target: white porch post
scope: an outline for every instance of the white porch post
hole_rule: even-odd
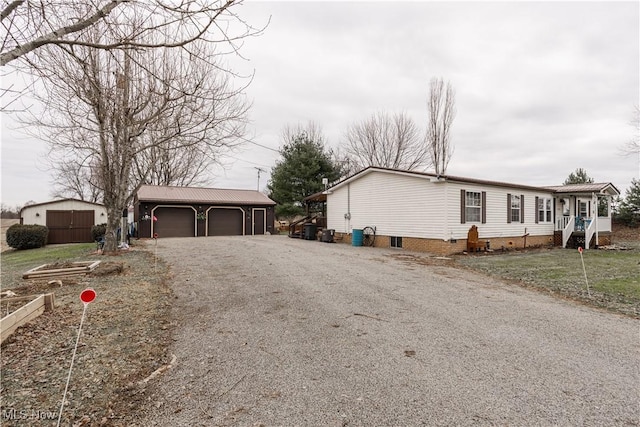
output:
[[[598,215],[599,217],[598,210],[599,206],[598,205],[598,198],[596,194],[592,192],[592,204],[594,212],[593,215],[593,221],[595,221],[595,241],[596,249],[599,245],[599,232]]]

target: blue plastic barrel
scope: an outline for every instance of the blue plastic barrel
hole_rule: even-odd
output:
[[[352,246],[362,246],[363,244],[363,230],[361,229],[353,229],[352,232]]]

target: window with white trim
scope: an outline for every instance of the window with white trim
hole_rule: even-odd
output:
[[[480,192],[471,192],[467,191],[465,198],[465,218],[467,222],[481,222],[481,201],[482,197]]]
[[[511,195],[511,205],[510,214],[511,222],[520,222],[521,206],[521,197],[518,195]]]
[[[539,199],[538,197],[537,216],[538,222],[542,223],[547,222],[552,222],[552,198],[544,198],[540,197]]]

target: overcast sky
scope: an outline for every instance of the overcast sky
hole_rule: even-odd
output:
[[[265,2],[248,2],[237,9],[240,15],[257,28],[272,20],[262,36],[247,40],[240,51],[247,60],[229,57],[230,65],[242,73],[256,72],[253,82],[245,92],[252,104],[248,137],[272,150],[248,143],[225,160],[227,167],[213,170],[215,187],[256,189],[258,166],[268,171],[260,176],[260,189],[264,191],[270,170],[277,160],[283,126],[313,121],[321,126],[330,146],[339,147],[349,124],[366,119],[376,112],[407,112],[422,130],[426,128],[426,101],[430,78],[440,77],[451,82],[456,92],[457,115],[453,124],[452,143],[456,147],[447,174],[532,185],[559,185],[575,168],[582,167],[597,181],[612,182],[623,192],[640,173],[639,157],[621,157],[619,148],[634,136],[634,129],[629,123],[640,96],[640,2],[625,2]],[[44,167],[45,146],[14,131],[11,117],[2,116],[2,202],[12,205],[50,200],[50,178]]]

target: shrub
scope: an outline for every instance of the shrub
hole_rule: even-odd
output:
[[[94,241],[98,241],[101,237],[105,235],[106,231],[106,223],[102,223],[104,224],[100,224],[92,226],[91,230],[91,234]]]
[[[7,244],[11,247],[19,250],[37,248],[42,247],[46,245],[49,230],[47,227],[40,225],[31,225],[15,224],[7,229],[6,236]]]

